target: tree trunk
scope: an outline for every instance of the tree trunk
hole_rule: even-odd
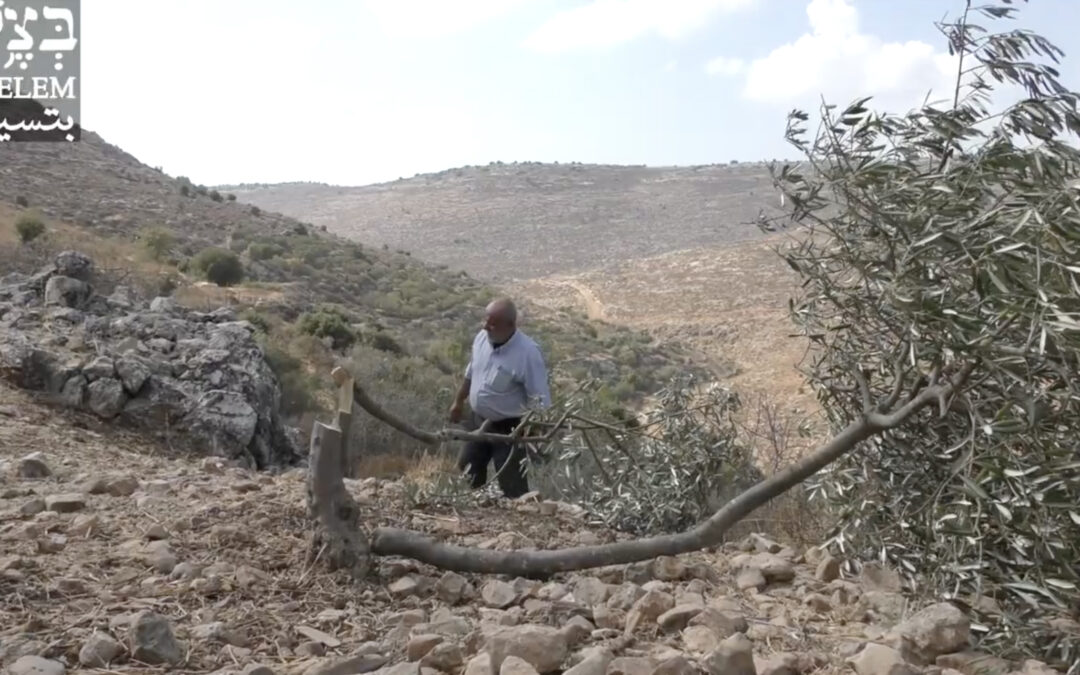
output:
[[[366,575],[370,565],[370,550],[367,537],[359,520],[359,510],[345,488],[342,473],[342,434],[339,429],[315,422],[312,428],[308,475],[308,494],[309,512],[316,524],[312,537],[309,560],[313,565],[320,559],[325,560],[332,569],[348,569],[356,578]]]
[[[368,544],[356,519],[356,507],[344,488],[338,456],[340,437],[335,429],[316,423],[313,435],[309,495],[312,500],[312,510],[321,527],[321,536],[331,552],[333,564],[367,570],[370,555],[400,555],[447,570],[541,578],[555,573],[628,563],[700,550],[721,543],[725,532],[752,512],[856,448],[860,442],[900,424],[935,400],[944,403],[967,379],[974,367],[969,364],[950,380],[921,388],[896,410],[882,411],[869,404],[863,415],[804,458],[735,497],[705,521],[683,533],[656,536],[626,542],[552,550],[496,551],[445,544],[417,532],[394,528],[376,528]],[[376,405],[358,385],[335,376],[339,382],[355,386],[355,401],[375,417],[424,442],[438,442],[449,436],[419,430]],[[899,388],[889,402],[898,400]]]

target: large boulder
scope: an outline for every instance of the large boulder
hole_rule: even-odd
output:
[[[293,434],[284,424],[279,412],[281,388],[254,336],[254,327],[225,308],[208,313],[192,312],[159,298],[148,305],[128,296],[121,303],[94,296],[86,280],[94,266],[91,260],[78,252],[64,252],[49,266],[33,276],[10,275],[0,280],[0,375],[18,386],[52,394],[57,403],[85,411],[182,442],[203,453],[237,459],[256,469],[295,463],[301,455]],[[68,311],[63,322],[56,321],[46,303],[79,308]]]

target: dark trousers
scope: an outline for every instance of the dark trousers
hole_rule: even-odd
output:
[[[526,494],[529,490],[525,470],[525,460],[526,454],[521,444],[475,440],[467,441],[458,462],[459,470],[466,471],[470,478],[471,486],[475,489],[483,487],[487,481],[487,464],[493,460],[500,488],[505,496],[512,499]],[[490,422],[487,432],[501,434],[509,434],[521,421],[519,417]],[[478,430],[485,420],[472,412],[469,426],[471,430]],[[509,465],[504,467],[509,460]]]

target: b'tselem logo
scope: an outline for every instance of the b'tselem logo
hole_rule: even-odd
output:
[[[79,34],[80,0],[0,0],[0,142],[41,141],[74,142],[80,140],[79,109],[80,43]]]

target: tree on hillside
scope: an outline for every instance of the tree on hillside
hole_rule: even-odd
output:
[[[940,25],[958,62],[956,88],[947,104],[929,104],[905,115],[874,114],[862,99],[842,111],[824,105],[822,127],[814,139],[805,139],[805,112],[791,113],[787,137],[804,155],[804,162],[772,171],[799,227],[784,257],[803,278],[802,293],[790,303],[793,317],[814,346],[806,370],[833,425],[833,438],[793,464],[732,499],[702,523],[684,532],[604,545],[558,550],[501,552],[444,545],[416,533],[391,527],[366,532],[342,487],[337,427],[315,424],[311,462],[311,506],[319,526],[315,539],[328,545],[322,560],[366,571],[369,555],[405,555],[446,569],[535,576],[688,552],[720,543],[733,525],[770,500],[824,470],[811,487],[842,509],[834,543],[850,553],[888,557],[909,573],[923,575],[938,593],[992,595],[1005,613],[984,618],[986,640],[1006,652],[1029,652],[1058,663],[1076,661],[1079,640],[1055,634],[1047,620],[1076,602],[1080,535],[1080,462],[1077,441],[1080,358],[1080,193],[1075,186],[1080,154],[1068,141],[1080,135],[1077,95],[1062,88],[1046,58],[1056,62],[1062,52],[1039,36],[1019,29],[992,35],[970,21],[977,15],[1007,19],[1014,10],[1001,4],[967,10],[958,21]],[[361,388],[345,384],[362,408],[403,432],[432,444],[464,435],[462,431],[422,432],[385,412]],[[1017,87],[1024,94],[1004,110],[991,112],[993,81]]]

